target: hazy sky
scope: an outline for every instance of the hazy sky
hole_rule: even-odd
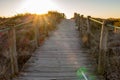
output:
[[[68,16],[66,17],[70,17],[73,16],[74,12],[79,12],[77,13],[84,14],[86,16],[88,15],[96,17],[100,17],[104,18],[113,17],[120,18],[120,0],[0,0],[0,16],[12,16],[18,13],[27,12],[31,12],[35,13],[36,12],[43,13],[48,10],[57,10],[63,12]],[[41,11],[41,12],[39,11],[40,9]],[[55,6],[52,6],[53,5]],[[53,7],[50,7],[51,6]]]

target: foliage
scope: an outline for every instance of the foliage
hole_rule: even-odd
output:
[[[120,28],[120,19],[118,18],[119,19],[114,18],[110,18],[107,20],[111,21],[109,22],[115,26],[119,26]]]

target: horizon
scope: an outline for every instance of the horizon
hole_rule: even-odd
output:
[[[102,1],[98,0],[73,0],[75,1],[71,0],[43,0],[45,1],[41,0],[35,0],[37,1],[31,0],[19,0],[21,1],[13,0],[12,1],[6,0],[1,0],[0,3],[1,7],[0,8],[1,9],[0,14],[1,17],[11,17],[18,14],[30,13],[33,14],[44,14],[48,12],[49,11],[56,11],[60,12],[65,13],[66,17],[69,18],[73,17],[74,16],[74,12],[80,13],[82,15],[86,16],[90,16],[98,18],[120,18],[120,13],[119,9],[120,5],[119,6],[120,1],[116,0],[100,0]],[[4,5],[7,5],[5,8]]]

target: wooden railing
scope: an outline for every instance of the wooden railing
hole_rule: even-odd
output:
[[[10,67],[12,72],[10,73],[14,74],[18,73],[19,70],[18,69],[17,57],[16,46],[16,28],[21,27],[24,25],[31,23],[33,21],[27,21],[27,22],[16,25],[14,25],[10,27],[3,29],[0,30],[0,32],[8,32],[8,35],[9,39],[8,37],[9,41],[8,39],[9,43],[9,52],[10,56],[9,54],[10,58],[10,61],[9,65],[11,65],[4,69],[5,70],[1,73],[4,75],[6,71],[7,72],[8,69],[9,71]],[[36,48],[38,46],[38,42],[36,38],[39,38],[36,36],[38,34],[38,33],[36,33],[37,31],[39,29],[36,29],[37,27],[36,25],[35,30],[35,32],[36,34],[35,34],[36,37],[35,38],[36,44]]]
[[[105,68],[106,70],[105,66],[107,61],[106,58],[107,58],[106,55],[108,54],[106,54],[108,47],[108,39],[109,33],[110,31],[114,32],[117,30],[115,29],[120,29],[120,27],[111,25],[108,20],[104,20],[106,19],[100,21],[96,19],[89,16],[86,18],[82,17],[84,16],[76,13],[75,12],[74,17],[76,24],[77,28],[80,32],[80,34],[83,39],[84,45],[85,45],[89,48],[90,48],[94,47],[90,45],[95,45],[96,48],[94,49],[98,49],[98,54],[99,52],[98,57],[98,62],[97,60],[98,66],[97,68],[98,72],[98,73],[103,74],[104,74]],[[98,29],[94,30],[92,30],[96,27]],[[95,24],[95,27],[93,29],[93,25]],[[96,24],[97,22],[98,24],[97,26]],[[95,43],[92,43],[93,42]]]
[[[22,28],[21,27],[31,23],[32,25],[30,26],[33,26],[34,36],[34,40],[30,42],[34,42],[36,47],[36,48],[40,45],[39,41],[40,43],[40,37],[43,36],[48,36],[49,32],[48,31],[48,26],[49,28],[48,23],[50,22],[47,22],[44,20],[41,21],[38,17],[38,20],[35,20],[36,21],[38,22],[34,22],[34,20],[34,19],[17,25],[12,25],[7,28],[1,29],[0,28],[0,33],[7,32],[8,34],[8,38],[9,48],[9,52],[10,62],[9,62],[7,67],[3,67],[4,69],[0,74],[1,77],[2,75],[5,79],[4,75],[5,77],[6,71],[7,73],[9,69],[10,70],[12,75],[13,75],[19,72],[18,65],[18,61],[17,57],[18,57],[17,51],[16,47],[17,49],[16,44],[16,32],[18,28]],[[40,34],[40,28],[41,22],[43,27],[44,25],[44,31],[45,29],[44,33],[46,34]],[[57,20],[51,20],[53,25],[54,23],[58,23]],[[53,26],[55,27],[56,25],[56,24]]]

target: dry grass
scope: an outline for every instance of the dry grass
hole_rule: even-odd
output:
[[[14,16],[10,18],[5,18],[5,20],[1,19],[0,20],[3,21],[0,25],[0,29],[15,25],[17,25],[21,23],[25,22],[29,20],[36,20],[31,23],[26,24],[21,27],[17,28],[16,29],[16,42],[18,62],[19,67],[21,70],[21,68],[25,62],[29,59],[33,52],[36,48],[34,40],[35,36],[34,28],[38,23],[39,32],[40,36],[39,40],[39,44],[43,44],[42,43],[45,39],[45,38],[49,36],[50,35],[46,33],[46,28],[48,32],[49,33],[53,31],[57,28],[56,25],[59,24],[60,21],[64,18],[61,13],[56,12],[52,11],[50,11],[52,12],[44,15],[28,14],[30,13],[24,14],[19,14]],[[10,61],[9,49],[10,43],[9,45],[9,40],[10,36],[9,36],[7,31],[5,32],[0,32],[0,67],[1,67],[0,69],[2,69],[2,66],[7,66],[8,62],[9,61]],[[37,16],[37,20],[36,18]],[[38,21],[39,19],[39,23]]]
[[[111,31],[114,29],[110,29],[108,39],[108,46],[107,53],[106,57],[107,56],[106,60],[107,64],[106,62],[106,67],[104,76],[106,79],[107,80],[120,80],[120,30],[117,30],[117,32]],[[98,64],[99,45],[100,39],[101,25],[98,24],[93,22],[90,22],[91,24],[90,23],[91,27],[91,38],[88,39],[87,35],[85,34],[86,33],[82,34],[82,40],[84,44],[84,47],[87,43],[89,39],[90,42],[90,46],[89,44],[90,48],[90,52],[94,59],[95,57],[96,61],[96,64]],[[117,22],[114,24],[116,25],[119,23]],[[83,31],[86,32],[86,30]],[[87,44],[86,48],[88,46]],[[112,22],[111,24],[113,24]],[[110,24],[110,21],[109,22]]]

